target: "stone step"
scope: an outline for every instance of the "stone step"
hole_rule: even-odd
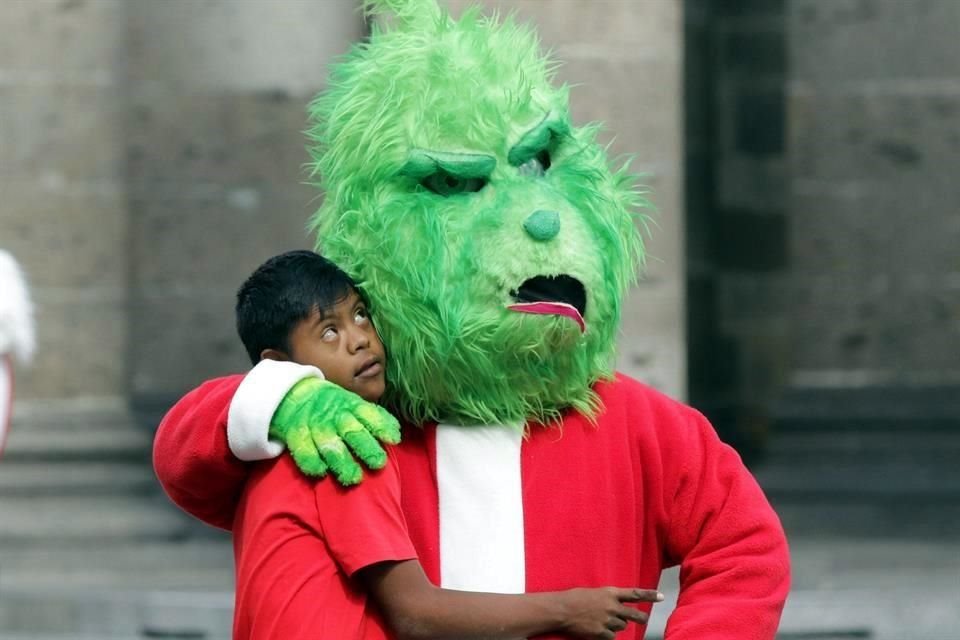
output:
[[[821,433],[825,435],[847,433],[903,434],[912,433],[940,433],[955,434],[960,428],[960,420],[887,417],[857,418],[847,418],[843,417],[833,418],[800,417],[792,419],[774,419],[772,429],[775,438],[783,434],[795,432],[808,433]]]
[[[936,503],[907,500],[893,501],[834,500],[829,502],[819,499],[804,501],[767,494],[781,521],[789,539],[801,537],[832,537],[846,539],[876,540],[883,539],[927,540],[960,540],[960,502]]]
[[[760,484],[769,495],[808,500],[818,498],[827,502],[836,500],[853,498],[890,500],[903,499],[939,502],[943,501],[960,502],[960,465],[947,463],[921,465],[914,462],[880,463],[870,459],[851,460],[840,463],[827,455],[821,458],[790,464],[764,465],[754,470],[754,474]]]
[[[54,431],[80,429],[90,425],[125,427],[136,423],[134,415],[122,398],[104,398],[36,399],[18,399],[14,405],[11,420],[12,425],[20,425],[34,429],[50,430]]]
[[[107,635],[101,634],[50,633],[16,632],[6,633],[0,630],[0,640],[143,640],[143,636],[138,634],[136,635],[127,634],[119,635],[112,634]]]
[[[955,584],[960,574],[960,538],[945,539],[863,538],[814,537],[794,535],[790,537],[790,551],[792,559],[791,584],[793,591],[803,591],[860,589],[866,587],[882,587],[879,578],[885,575],[896,576],[896,587],[901,590],[911,590],[919,588],[930,588],[935,584]],[[954,597],[960,597],[954,588]]]
[[[113,399],[80,399],[67,400],[34,400],[17,403],[14,408],[9,436],[3,460],[117,459],[148,460],[152,444],[153,430],[137,424],[134,415],[121,400]]]
[[[779,640],[826,640],[860,638],[879,640],[953,640],[960,625],[960,606],[956,586],[959,557],[957,541],[933,542],[876,541],[802,538],[791,541],[795,580],[778,635]],[[229,588],[208,590],[72,588],[11,588],[4,583],[0,585],[0,640],[124,640],[135,637],[228,639],[233,599]],[[665,572],[660,587],[667,599],[654,607],[647,638],[662,639],[667,619],[677,604],[678,572],[675,567]],[[189,560],[196,558],[186,547],[179,552]]]
[[[960,592],[957,587],[960,574],[960,538],[939,541],[930,539],[911,540],[789,536],[792,563],[791,592],[786,604],[776,640],[957,640],[960,627]],[[675,607],[679,588],[677,567],[664,572],[659,586],[666,600],[654,606],[646,639],[662,640],[668,617]]]
[[[960,386],[868,386],[864,387],[793,387],[787,390],[775,408],[775,416],[778,426],[801,428],[807,430],[819,427],[836,430],[845,426],[855,428],[895,428],[899,425],[935,427],[951,430],[960,427]]]
[[[960,622],[956,597],[948,592],[938,591],[931,586],[921,586],[906,596],[891,583],[890,588],[866,587],[845,590],[827,589],[814,591],[792,590],[784,610],[775,640],[957,640],[957,626]],[[663,640],[667,619],[675,608],[676,593],[661,586],[666,598],[665,602],[654,606],[646,636],[646,640]],[[941,582],[937,587],[947,586]]]
[[[63,589],[151,589],[230,590],[233,584],[233,551],[229,534],[222,532],[216,539],[173,541],[122,541],[106,546],[73,548],[57,545],[45,545],[0,552],[0,584],[8,588],[37,591]]]
[[[66,589],[37,591],[0,589],[0,637],[46,637],[64,640],[83,638],[171,638],[217,640],[229,638],[232,624],[233,595],[231,590],[204,591],[114,590],[74,590]]]
[[[79,547],[133,540],[168,540],[182,538],[191,531],[189,517],[178,511],[161,496],[42,496],[0,496],[0,549],[3,553],[14,552],[16,546],[67,544]]]
[[[137,495],[155,494],[161,489],[148,462],[89,461],[67,461],[43,462],[5,459],[0,466],[0,496],[48,496]]]
[[[143,640],[144,635],[136,634],[137,635],[127,634],[117,635],[112,633],[107,635],[99,633],[95,634],[53,633],[15,632],[6,633],[0,629],[0,640]],[[181,634],[180,638],[185,638]],[[206,639],[207,635],[202,637]]]
[[[3,457],[4,462],[24,460],[126,459],[149,460],[152,443],[152,433],[131,424],[94,424],[67,429],[37,428],[33,425],[12,425]]]
[[[764,454],[764,463],[771,466],[780,463],[804,462],[828,458],[832,461],[839,462],[870,460],[877,463],[901,461],[918,462],[924,465],[945,463],[951,465],[960,458],[960,428],[955,432],[933,431],[935,432],[905,430],[878,432],[869,430],[830,432],[817,431],[811,432],[797,431],[775,432],[766,447]]]

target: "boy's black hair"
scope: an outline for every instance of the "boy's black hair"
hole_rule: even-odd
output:
[[[354,291],[362,296],[351,278],[334,263],[312,251],[300,250],[283,253],[269,259],[254,271],[238,290],[236,306],[236,324],[238,333],[253,364],[259,363],[263,349],[275,349],[290,353],[289,336],[297,324],[308,317],[315,308],[326,312]]]

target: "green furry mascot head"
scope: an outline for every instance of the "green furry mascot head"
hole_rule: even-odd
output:
[[[597,408],[591,384],[611,374],[622,299],[644,255],[635,217],[644,203],[626,169],[611,171],[603,149],[595,141],[597,126],[575,128],[570,124],[567,89],[552,86],[551,64],[541,55],[536,35],[526,26],[483,16],[474,8],[455,20],[431,0],[383,0],[371,3],[373,13],[393,13],[392,28],[375,27],[369,41],[357,46],[334,68],[329,89],[310,106],[313,174],[327,195],[313,222],[321,250],[356,278],[370,300],[376,323],[390,354],[388,402],[414,423],[432,419],[465,424],[549,421],[569,406],[591,415]]]

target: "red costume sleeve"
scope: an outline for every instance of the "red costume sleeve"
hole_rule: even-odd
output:
[[[197,518],[213,526],[231,530],[237,504],[249,473],[249,465],[235,457],[229,447],[227,437],[227,418],[231,402],[244,376],[236,375],[208,381],[186,395],[166,414],[156,433],[153,450],[153,461],[155,472],[164,490],[175,504]]]
[[[683,425],[670,457],[681,462],[667,468],[664,500],[670,511],[665,551],[667,564],[680,564],[680,596],[676,610],[668,621],[666,636],[667,640],[773,639],[789,587],[789,556],[785,537],[779,520],[752,476],[744,469],[737,453],[721,442],[707,420],[695,412],[688,412],[688,425]]]

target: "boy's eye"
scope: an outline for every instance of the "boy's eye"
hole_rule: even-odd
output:
[[[337,332],[335,328],[331,327],[327,327],[322,330],[321,335],[321,340],[329,342],[337,338]]]
[[[369,319],[369,314],[366,309],[360,308],[355,313],[355,317],[354,319],[356,323],[361,324],[365,322]]]
[[[483,178],[461,178],[443,171],[438,171],[420,180],[420,184],[432,192],[442,196],[447,196],[478,192],[484,188],[487,183],[487,179]]]

